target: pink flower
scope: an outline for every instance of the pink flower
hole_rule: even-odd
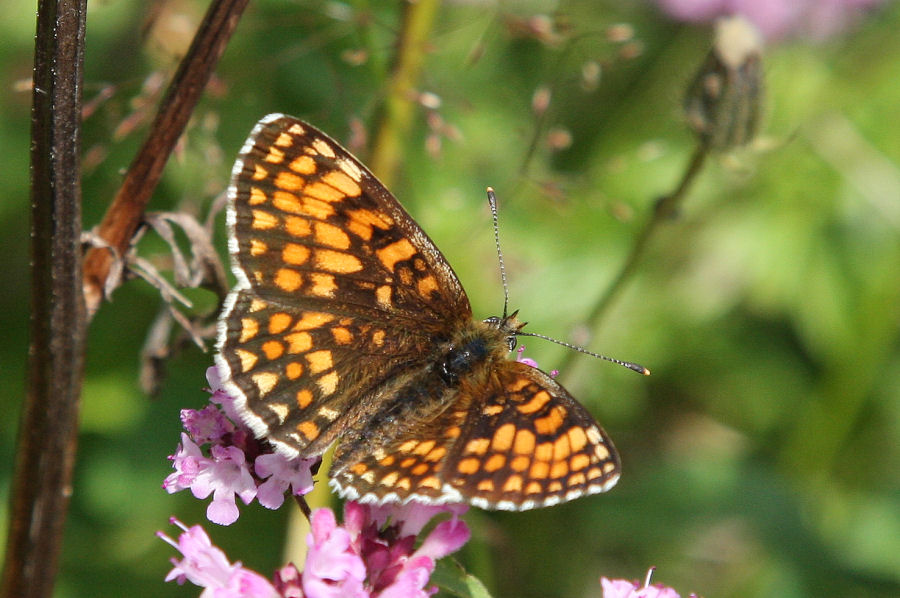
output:
[[[317,460],[289,459],[278,453],[266,453],[258,456],[255,461],[254,470],[258,478],[267,480],[257,487],[257,498],[264,507],[271,509],[277,509],[283,504],[285,491],[290,489],[293,495],[303,495],[311,491],[313,487],[311,468]]]
[[[173,568],[164,581],[176,580],[180,585],[187,581],[205,588],[200,598],[279,598],[280,594],[275,589],[264,577],[248,569],[243,568],[240,563],[231,564],[223,552],[218,548],[213,546],[208,536],[200,526],[187,527],[174,518],[170,522],[184,530],[177,542],[161,532],[157,532],[158,536],[181,552],[183,560],[172,559]]]
[[[790,2],[783,0],[656,0],[662,9],[674,18],[691,22],[705,22],[721,16],[742,15],[755,24],[762,34],[769,39],[779,39],[796,35],[822,39],[835,34],[853,24],[865,11],[883,3],[883,0],[797,0]]]
[[[636,581],[634,582],[622,579],[610,579],[605,577],[601,577],[601,584],[603,592],[603,598],[680,598],[679,594],[672,588],[659,584],[650,585],[650,578],[656,568],[650,567],[643,585]],[[694,594],[690,594],[692,598],[696,598]]]

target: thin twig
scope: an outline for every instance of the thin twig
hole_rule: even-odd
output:
[[[31,144],[31,338],[28,365],[28,390],[21,417],[12,490],[9,529],[0,595],[5,598],[48,598],[53,592],[66,518],[77,443],[77,428],[86,339],[86,320],[81,277],[81,215],[80,138],[86,0],[41,0],[38,5],[34,68]]]
[[[166,162],[185,127],[249,0],[213,0],[162,102],[147,138],[133,161],[113,202],[107,211],[96,233],[121,256],[126,254],[133,235],[141,222],[144,211],[159,180]],[[89,316],[95,313],[104,297],[105,282],[110,271],[113,255],[109,250],[91,249],[85,257],[84,266],[85,295]]]
[[[685,172],[678,186],[672,193],[661,198],[655,204],[652,212],[635,240],[631,250],[622,267],[605,292],[597,301],[584,322],[584,326],[590,331],[595,329],[636,269],[646,250],[652,237],[662,224],[670,221],[677,216],[681,204],[689,188],[701,170],[710,149],[707,145],[701,142],[697,147]],[[569,367],[577,354],[573,352],[567,352],[558,367],[563,372]]]

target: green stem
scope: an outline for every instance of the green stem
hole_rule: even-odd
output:
[[[695,181],[709,153],[709,146],[699,143],[678,186],[672,193],[661,198],[657,201],[650,216],[638,234],[631,251],[619,272],[605,292],[598,300],[584,321],[584,325],[592,331],[596,328],[635,271],[647,248],[652,237],[662,224],[675,218],[691,184]],[[577,352],[569,351],[563,358],[558,369],[565,371],[571,364]]]

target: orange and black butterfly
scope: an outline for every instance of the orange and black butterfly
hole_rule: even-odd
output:
[[[237,285],[229,295],[219,323],[217,365],[245,423],[286,456],[312,458],[337,442],[329,483],[341,496],[365,503],[418,501],[434,504],[464,501],[488,509],[522,510],[547,506],[611,489],[620,476],[619,459],[612,442],[586,409],[544,371],[508,358],[522,324],[514,316],[474,320],[466,293],[443,255],[392,194],[360,162],[333,140],[305,122],[275,113],[257,123],[234,166],[227,213],[230,249]]]

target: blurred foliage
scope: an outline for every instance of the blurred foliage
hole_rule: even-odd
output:
[[[535,512],[493,514],[473,509],[467,517],[475,536],[459,558],[497,597],[600,596],[599,576],[639,578],[654,564],[658,582],[711,597],[900,596],[900,121],[897,117],[900,9],[896,2],[843,36],[820,42],[788,41],[767,49],[764,66],[768,99],[763,137],[747,149],[709,161],[676,220],[661,229],[616,303],[590,335],[579,326],[620,266],[655,199],[677,186],[695,145],[680,113],[681,97],[710,45],[710,28],[672,23],[646,3],[534,1],[521,3],[450,2],[441,8],[419,88],[431,93],[418,109],[395,192],[454,265],[480,318],[499,312],[502,299],[484,188],[497,189],[512,302],[532,329],[651,367],[650,379],[588,358],[578,359],[560,378],[603,423],[624,457],[624,478],[610,494]],[[83,400],[83,430],[57,596],[197,596],[199,589],[162,583],[173,550],[154,536],[173,513],[187,523],[203,522],[205,506],[186,494],[169,496],[160,487],[179,436],[179,408],[204,405],[204,372],[212,357],[193,348],[173,358],[159,398],[142,397],[137,385],[139,349],[160,303],[154,290],[138,280],[120,288],[92,323]],[[255,121],[268,112],[287,112],[311,121],[367,159],[365,138],[379,112],[401,16],[399,2],[252,2],[151,206],[203,214],[226,185],[232,159]],[[84,227],[97,224],[145,132],[156,103],[204,9],[200,1],[90,3],[86,57]],[[0,232],[4,246],[0,322],[9,343],[0,347],[1,406],[7,422],[0,430],[0,504],[6,505],[27,350],[29,84],[34,24],[33,4],[13,3],[0,21],[2,78]],[[205,527],[230,556],[268,575],[281,561],[286,514],[252,507],[231,528]],[[563,348],[531,338],[527,354],[549,369],[563,357]],[[531,102],[537,89],[550,96],[546,113],[536,115]],[[143,256],[163,251],[162,244],[148,237],[140,246]],[[215,301],[197,297],[207,311]]]

